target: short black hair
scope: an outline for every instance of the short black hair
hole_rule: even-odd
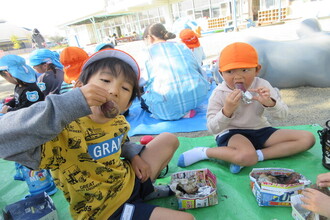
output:
[[[132,98],[131,96],[130,102],[131,102],[137,97],[140,99],[141,94],[140,93],[138,79],[136,74],[132,67],[127,63],[120,59],[113,57],[107,57],[93,62],[86,67],[85,67],[80,76],[79,79],[83,84],[87,84],[89,80],[94,74],[100,70],[105,69],[109,69],[112,75],[116,77],[120,75],[120,74],[124,74],[125,78],[133,87]]]

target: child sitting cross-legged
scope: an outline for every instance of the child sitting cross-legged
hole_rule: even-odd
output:
[[[48,95],[45,101],[37,103],[29,108],[23,109],[15,114],[6,114],[0,118],[0,129],[3,133],[0,137],[0,158],[19,162],[24,165],[34,169],[42,168],[51,169],[56,185],[63,191],[70,206],[71,215],[75,219],[120,219],[122,215],[134,219],[195,219],[190,213],[158,207],[154,205],[142,202],[154,189],[152,183],[158,176],[161,171],[169,162],[179,145],[177,137],[169,133],[163,133],[157,136],[145,146],[139,145],[129,142],[127,135],[130,126],[124,116],[120,114],[128,109],[135,98],[140,96],[138,82],[140,72],[137,62],[128,54],[120,50],[108,49],[96,53],[87,59],[82,68],[82,72],[76,85],[80,87],[60,95]],[[12,138],[18,134],[27,134],[19,138]],[[24,120],[21,126],[17,126],[20,120]],[[106,110],[112,110],[109,114]]]
[[[260,161],[290,156],[309,149],[314,145],[315,141],[314,135],[311,132],[300,130],[278,129],[271,126],[264,114],[266,112],[275,117],[282,118],[287,116],[288,110],[287,105],[282,101],[278,90],[273,88],[269,82],[263,79],[258,77],[261,67],[258,61],[258,57],[257,52],[254,47],[246,43],[236,42],[225,47],[220,54],[219,65],[219,69],[224,81],[215,88],[209,100],[207,115],[207,124],[208,128],[216,137],[217,147],[210,148],[202,147],[195,148],[184,153],[180,157],[178,163],[179,167],[185,167],[202,160],[212,158],[230,162],[230,171],[237,174],[244,166],[251,166]]]

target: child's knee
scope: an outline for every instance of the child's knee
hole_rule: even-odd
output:
[[[254,165],[258,162],[258,158],[256,152],[254,151],[253,153],[252,151],[250,152],[239,153],[235,156],[234,160],[234,164],[235,163],[241,166],[250,166]]]
[[[306,132],[306,134],[304,134],[304,137],[305,141],[304,141],[306,144],[306,150],[307,150],[314,146],[314,145],[316,141],[314,134],[310,132]]]
[[[179,147],[179,141],[176,135],[173,134],[168,132],[165,132],[161,134],[163,139],[165,140],[168,145],[168,146],[172,146],[175,150]]]
[[[314,134],[308,131],[301,131],[300,135],[299,136],[298,138],[297,136],[297,141],[299,142],[299,146],[303,149],[301,150],[307,150],[314,146],[316,139],[315,141],[315,137]]]

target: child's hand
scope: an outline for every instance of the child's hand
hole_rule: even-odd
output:
[[[237,89],[234,89],[232,93],[231,93],[226,97],[224,106],[222,110],[224,115],[229,118],[231,117],[234,112],[238,107],[240,104],[242,96],[242,94],[241,90]]]
[[[132,158],[131,162],[133,169],[134,170],[136,175],[141,181],[141,182],[145,182],[148,178],[150,178],[151,173],[151,169],[149,164],[144,161],[139,155],[137,155]]]
[[[4,105],[3,106],[0,113],[4,113],[3,114],[7,113],[9,108],[10,108],[10,106]]]
[[[110,100],[110,96],[109,92],[102,88],[96,85],[92,84],[87,84],[81,87],[80,86],[81,91],[83,94],[89,106],[99,106],[106,102]]]
[[[320,174],[317,176],[317,182],[316,182],[319,187],[330,187],[330,172],[326,173]]]
[[[329,207],[330,201],[330,197],[323,193],[317,190],[309,188],[307,188],[303,190],[302,195],[305,196],[300,199],[305,203],[301,205],[304,208],[311,211],[327,217],[330,218],[330,211]]]
[[[275,106],[276,102],[270,97],[270,92],[269,88],[265,87],[259,87],[261,88],[254,89],[250,89],[249,91],[257,93],[258,95],[253,97],[253,100],[257,100],[258,101],[263,105],[267,107],[271,107]]]

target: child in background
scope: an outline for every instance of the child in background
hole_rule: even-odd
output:
[[[143,38],[148,46],[148,57],[145,63],[145,71],[147,80],[144,86],[144,93],[141,100],[141,107],[145,110],[151,113],[152,117],[163,120],[177,120],[181,118],[193,118],[196,114],[195,109],[204,101],[208,94],[209,84],[204,75],[204,72],[192,53],[190,49],[183,44],[178,42],[170,41],[170,39],[174,39],[176,35],[167,31],[163,24],[159,23],[154,23],[145,28]]]
[[[301,205],[303,206],[302,207],[308,210],[326,217],[330,220],[330,196],[327,195],[315,189],[309,188],[305,188],[302,193],[303,196],[301,200],[305,203]],[[317,176],[317,180],[316,184],[320,187],[330,187],[330,172],[326,173],[320,174]]]
[[[196,33],[190,29],[185,29],[180,32],[180,37],[182,41],[193,53],[196,59],[201,66],[203,65],[203,61],[206,57],[202,46],[200,44],[198,37]]]
[[[223,160],[231,163],[230,170],[233,173],[238,173],[245,166],[251,166],[260,161],[290,156],[309,149],[314,145],[315,141],[314,135],[311,132],[299,130],[277,129],[272,127],[264,115],[265,110],[275,117],[282,118],[287,116],[288,112],[287,105],[283,103],[278,90],[273,88],[268,81],[257,77],[261,67],[258,63],[258,56],[256,51],[251,45],[244,43],[238,42],[229,45],[223,49],[220,55],[219,69],[224,81],[215,88],[209,100],[207,115],[207,124],[208,128],[216,137],[217,147],[213,148],[207,148],[203,147],[195,148],[182,154],[179,159],[178,165],[182,167],[188,166],[201,160],[212,158]],[[243,93],[246,89],[254,94],[251,101],[246,103],[242,101]]]
[[[3,106],[0,114],[5,114],[5,113],[14,111],[31,106],[33,104],[44,100],[44,95],[39,88],[36,83],[35,71],[29,66],[25,64],[25,59],[19,56],[15,55],[6,55],[0,59],[0,75],[6,79],[9,82],[16,85],[14,92],[14,98]],[[25,167],[20,164],[16,163],[16,171],[17,173],[13,179],[18,180],[26,181],[29,188],[31,194],[35,193],[36,194],[45,191],[50,195],[54,194],[57,190],[50,174],[48,170],[38,170],[37,172],[33,172],[29,169]],[[19,173],[20,175],[16,175]]]
[[[89,58],[88,54],[82,48],[76,47],[67,47],[61,52],[60,57],[60,62],[63,64],[64,68],[64,80],[61,86],[60,94],[64,93],[72,89],[76,83],[80,75],[82,66],[84,62]]]
[[[1,112],[3,114],[11,111],[15,111],[29,106],[39,101],[44,100],[44,95],[40,90],[36,83],[36,78],[35,71],[29,66],[25,64],[25,59],[19,56],[15,55],[5,55],[0,60],[0,75],[6,80],[10,83],[15,84],[14,94],[14,98],[3,106]]]
[[[38,79],[38,83],[37,83],[41,90],[44,94],[46,96],[50,94],[59,94],[63,80],[64,76],[63,70],[63,66],[56,57],[53,51],[46,49],[39,49],[32,52],[29,58],[30,64],[37,72],[42,74]]]
[[[15,126],[18,119],[22,119],[22,114],[0,118],[0,130],[6,121],[6,129],[0,137],[0,158],[21,162],[30,167],[51,169],[56,183],[63,191],[66,198],[69,202],[71,214],[74,219],[119,219],[122,214],[137,219],[194,219],[191,214],[143,203],[143,198],[153,191],[152,182],[169,162],[179,144],[177,137],[169,133],[164,133],[159,135],[145,146],[135,144],[128,141],[127,136],[129,125],[123,115],[118,115],[113,118],[107,118],[100,105],[108,101],[118,108],[118,112],[124,112],[139,95],[138,79],[140,74],[138,64],[131,56],[122,51],[111,49],[100,51],[89,58],[83,66],[78,85],[84,85],[79,89],[75,89],[58,96],[50,95],[44,102],[32,109],[22,113],[27,114],[31,111],[35,112],[31,117],[30,124],[26,123],[20,127]],[[23,141],[28,145],[23,148],[16,140],[7,136],[17,133],[29,132],[19,141]],[[44,129],[33,129],[40,126]],[[125,160],[120,158],[125,156]]]

